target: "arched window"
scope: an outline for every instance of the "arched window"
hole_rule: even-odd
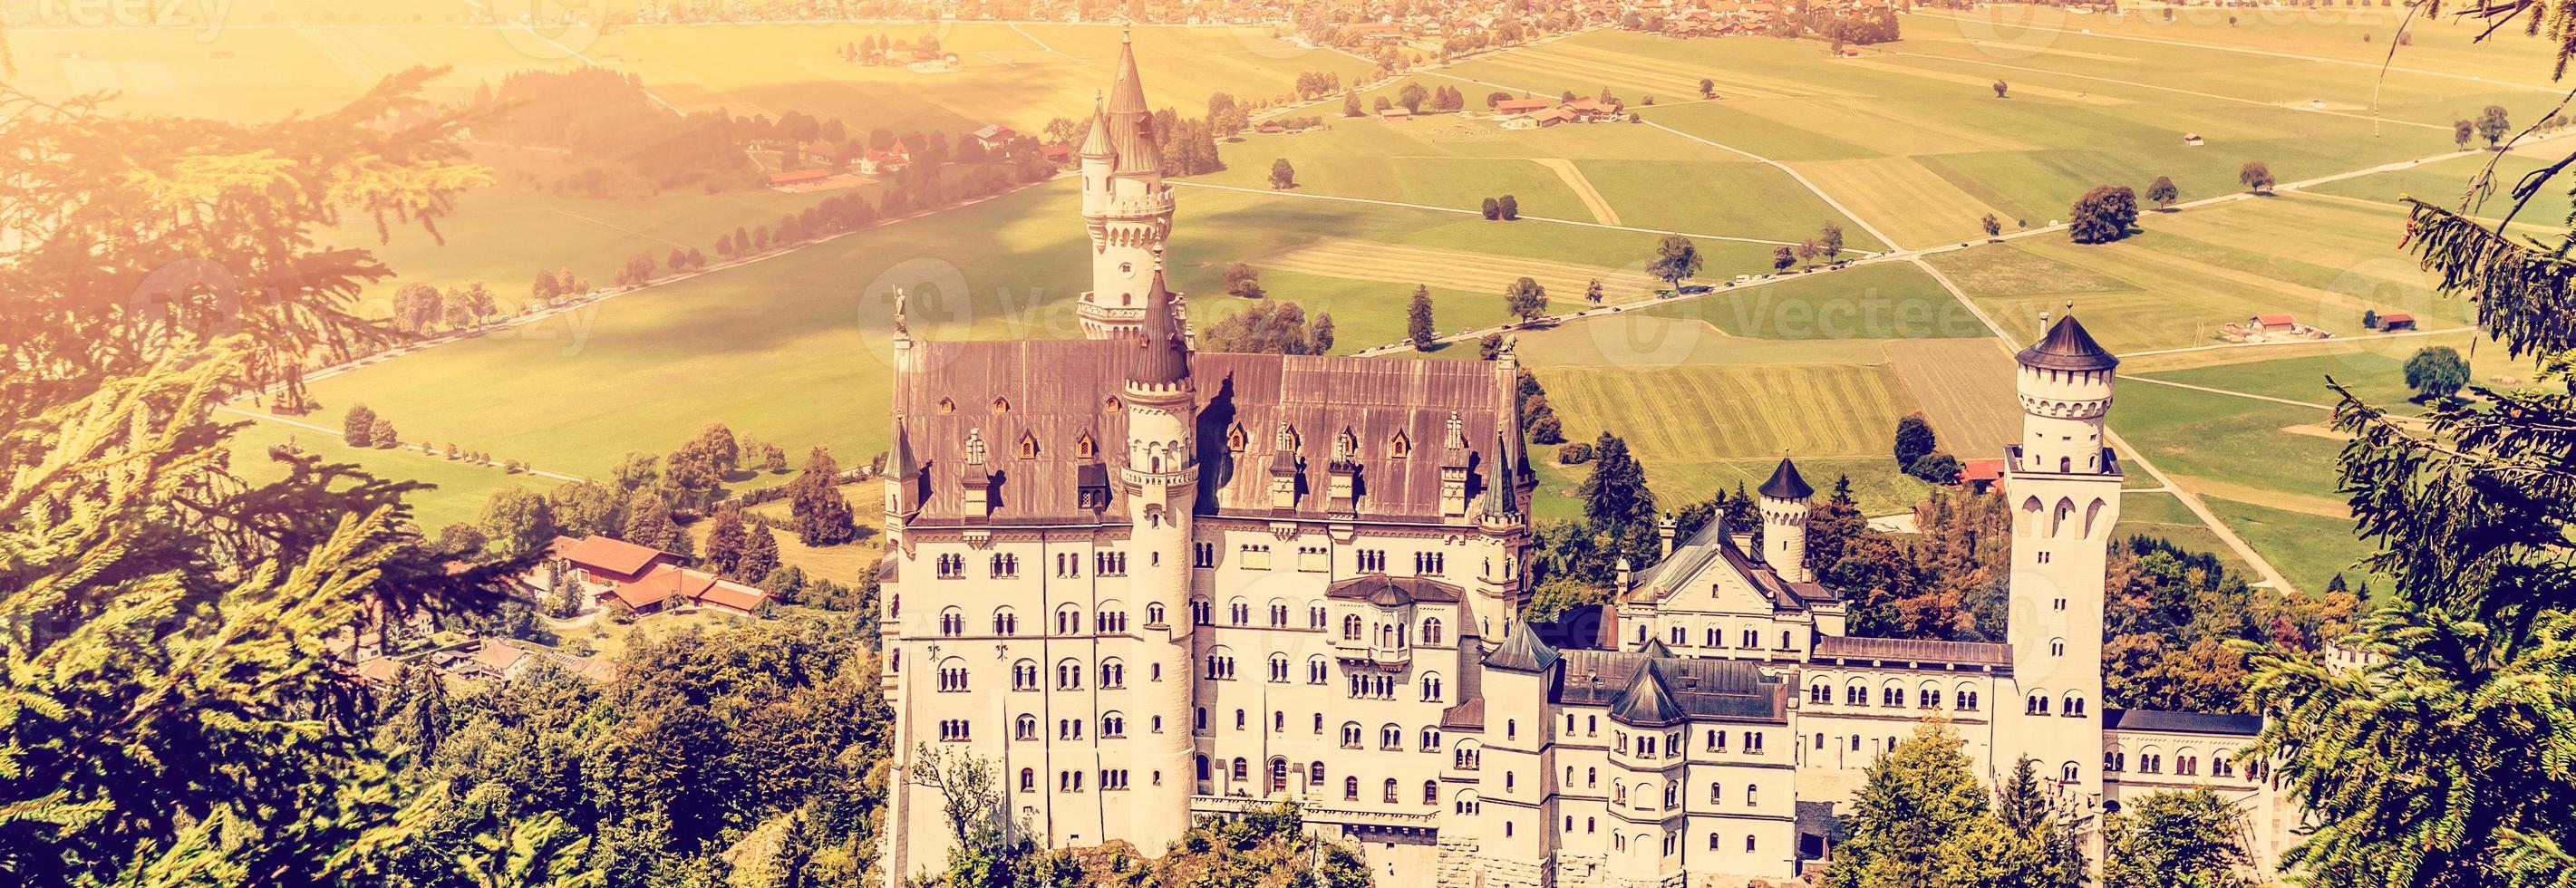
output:
[[[2064,699],[2063,714],[2070,717],[2081,717],[2085,715],[2086,699],[2079,693],[2068,693]]]
[[[2050,707],[2050,695],[2044,691],[2031,693],[2026,700],[2026,714],[2033,715],[2045,715],[2049,713]]]
[[[1346,615],[1343,621],[1343,638],[1347,641],[1357,641],[1361,639],[1364,624],[1362,618],[1355,614]]]
[[[1057,689],[1062,690],[1080,689],[1085,670],[1078,661],[1067,659],[1060,662],[1057,667]]]
[[[1242,757],[1235,757],[1231,763],[1230,776],[1233,781],[1240,782],[1248,779],[1248,760]]]
[[[1421,643],[1425,645],[1438,645],[1442,643],[1443,633],[1443,627],[1441,621],[1436,618],[1426,618],[1423,622],[1421,632]]]
[[[1286,656],[1281,653],[1273,653],[1269,660],[1269,680],[1274,683],[1285,683],[1289,681],[1290,671],[1290,665]]]
[[[1324,629],[1327,624],[1326,607],[1319,602],[1310,602],[1309,609],[1309,628],[1316,629]]]
[[[1009,607],[996,608],[993,617],[993,631],[995,635],[1006,636],[1016,635],[1016,615]]]
[[[1441,743],[1441,735],[1437,728],[1426,726],[1420,730],[1420,750],[1426,752],[1439,750]]]
[[[1035,771],[1031,768],[1022,768],[1019,777],[1019,792],[1033,792],[1035,788]]]
[[[2079,768],[2077,763],[2071,761],[2061,764],[2061,780],[2069,784],[2077,782],[2079,778]]]
[[[1394,778],[1388,778],[1383,783],[1383,800],[1387,803],[1397,803],[1399,799],[1398,792],[1399,782]]]
[[[1147,608],[1147,624],[1151,626],[1158,626],[1165,625],[1165,613],[1163,605],[1159,603],[1148,603]]]
[[[1745,791],[1745,804],[1748,806],[1758,806],[1758,786],[1752,784],[1748,784]]]
[[[1437,702],[1443,699],[1443,685],[1441,677],[1436,673],[1426,673],[1420,678],[1421,699],[1426,702]]]
[[[1123,663],[1115,657],[1104,660],[1100,665],[1100,686],[1104,688],[1123,688]]]
[[[1436,805],[1437,801],[1438,784],[1436,780],[1424,780],[1423,785],[1423,804],[1428,805]]]
[[[958,636],[963,634],[964,619],[961,609],[951,606],[943,610],[940,616],[940,634],[944,636]]]
[[[1344,797],[1346,801],[1359,801],[1359,780],[1355,777],[1346,777],[1344,784]]]
[[[1038,719],[1032,714],[1021,714],[1015,720],[1014,738],[1018,740],[1027,741],[1038,739]]]
[[[1329,668],[1324,657],[1320,655],[1314,655],[1309,658],[1307,672],[1307,684],[1319,685],[1327,683]]]

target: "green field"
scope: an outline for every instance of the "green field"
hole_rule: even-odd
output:
[[[246,482],[264,483],[285,478],[285,465],[270,457],[269,448],[288,444],[327,463],[349,463],[379,477],[435,484],[435,489],[408,497],[413,521],[431,534],[450,524],[475,522],[483,502],[493,493],[513,485],[545,490],[559,482],[541,477],[507,473],[501,467],[473,465],[411,450],[356,448],[345,445],[338,436],[262,420],[245,425],[232,439],[232,467]],[[221,421],[247,421],[237,414],[217,414]],[[401,431],[410,440],[418,440],[407,427]]]
[[[2022,343],[2070,304],[2104,345],[2127,356],[2113,428],[2304,589],[2358,559],[2331,466],[2340,446],[2319,409],[2162,385],[2149,379],[2322,405],[2329,374],[2387,406],[2404,404],[2398,364],[2424,344],[2469,345],[2468,332],[2381,338],[2360,328],[2363,310],[2410,312],[2430,331],[2465,326],[2471,306],[2437,296],[2401,248],[2396,194],[2451,198],[2486,155],[2451,157],[2450,122],[2496,102],[2521,122],[2550,108],[2544,45],[2512,34],[2471,49],[2466,28],[2422,24],[2384,77],[2378,70],[2396,11],[2192,9],[2113,16],[2007,6],[1905,15],[1906,40],[1832,59],[1818,42],[1750,38],[1681,40],[1604,30],[1479,57],[1381,85],[1458,86],[1478,110],[1487,92],[1617,94],[1646,122],[1507,130],[1475,113],[1389,122],[1313,105],[1329,128],[1225,142],[1227,170],[1181,183],[1170,271],[1202,329],[1249,304],[1223,295],[1222,271],[1237,260],[1258,268],[1271,299],[1334,315],[1340,352],[1402,337],[1406,293],[1427,284],[1442,334],[1503,322],[1502,285],[1529,275],[1566,311],[1594,277],[1628,310],[1521,335],[1519,348],[1576,441],[1606,429],[1630,440],[1667,505],[1758,480],[1786,450],[1818,481],[1848,472],[1867,511],[1897,512],[1922,495],[1885,455],[1895,420],[1921,410],[1961,458],[1985,457],[2019,431],[2009,366],[1978,310]],[[629,294],[538,323],[384,360],[314,383],[323,427],[362,400],[405,431],[562,471],[595,474],[624,451],[664,452],[710,420],[797,450],[819,444],[859,461],[885,446],[889,288],[912,288],[915,333],[940,339],[1077,336],[1069,306],[1089,277],[1071,185],[1059,182]],[[1027,130],[1084,113],[1107,80],[1116,27],[966,23],[641,26],[531,50],[524,31],[462,25],[460,9],[412,0],[341,15],[320,0],[285,0],[206,41],[181,31],[12,33],[23,88],[41,96],[121,88],[121,110],[254,118],[339,105],[381,75],[421,61],[456,65],[437,95],[449,99],[513,70],[594,62],[635,74],[654,95],[685,108],[838,116],[853,126],[962,132],[995,121]],[[616,202],[496,189],[464,197],[441,246],[412,231],[379,248],[401,282],[486,280],[511,300],[538,269],[568,267],[599,280],[634,250],[710,245],[716,233],[790,212],[824,195],[678,194]],[[1361,78],[1369,63],[1340,52],[1295,49],[1259,28],[1145,27],[1135,32],[1150,102],[1194,115],[1214,90],[1255,102],[1278,97],[1302,70]],[[2146,214],[2133,237],[2082,247],[2053,232],[1984,245],[1977,218],[1992,212],[2008,232],[2058,221],[2087,188],[2173,177],[2187,201],[2234,194],[2239,165],[2259,159],[2284,183],[2426,158],[2429,162],[2275,195]],[[1832,221],[1853,251],[1957,246],[1924,259],[1959,286],[1965,303],[1906,258],[1670,301],[1644,269],[1662,232],[1697,234],[1705,284],[1769,271],[1772,242],[1804,239]],[[424,525],[469,517],[492,488],[529,480],[410,454],[349,453],[370,469],[441,484],[421,499]],[[963,58],[955,74],[851,66],[830,49],[867,36],[914,38],[931,31]],[[2170,493],[2139,491],[2125,504],[2123,528],[2222,553],[2226,546]],[[2221,325],[2283,312],[2336,337],[2315,345],[2222,349]],[[1581,474],[1542,447],[1542,517],[1569,516]],[[2481,348],[2478,379],[2523,379],[2529,368]],[[1528,219],[1488,223],[1472,211],[1507,192]],[[2549,193],[2521,218],[2556,225],[2572,205]],[[2506,180],[2533,168],[2545,145],[2500,159]],[[1272,192],[1267,173],[1281,157],[1296,167],[1297,188]],[[244,446],[264,449],[286,430],[263,425]],[[1433,358],[1474,359],[1473,347],[1447,347]],[[335,238],[372,243],[356,224]]]

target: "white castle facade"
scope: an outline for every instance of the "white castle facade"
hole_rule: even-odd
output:
[[[2210,785],[2245,804],[2256,859],[2271,866],[2296,817],[2261,772],[2231,763],[2261,724],[2253,717],[2106,708],[2100,664],[2108,543],[2120,509],[2121,469],[2102,436],[2117,363],[2069,316],[2018,357],[2024,426],[1999,493],[2014,503],[2008,642],[1971,643],[1862,638],[1845,634],[1843,602],[1812,581],[1803,546],[1810,488],[1785,458],[1761,489],[1761,550],[1712,527],[1680,540],[1667,525],[1663,561],[1622,581],[1597,643],[1557,649],[1523,623],[1533,481],[1521,439],[1513,357],[1481,362],[1196,353],[1161,270],[1174,211],[1129,48],[1079,155],[1083,213],[1095,252],[1093,289],[1077,304],[1085,341],[897,342],[892,469],[887,474],[883,633],[896,746],[884,867],[891,883],[942,867],[953,840],[941,791],[912,780],[920,746],[964,749],[999,773],[1005,817],[1043,845],[1084,846],[1122,839],[1157,854],[1196,818],[1296,799],[1311,827],[1355,842],[1384,883],[1478,886],[1730,886],[1792,877],[1826,851],[1825,815],[1845,812],[1867,766],[1931,715],[1946,717],[1989,782],[2029,756],[2070,806],[2099,812],[2154,789]]]

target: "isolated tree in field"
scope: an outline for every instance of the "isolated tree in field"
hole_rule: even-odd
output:
[[[2470,141],[2475,136],[2475,123],[2467,118],[2455,120],[2453,127],[2453,134],[2455,142],[2458,148],[2465,150]]]
[[[1588,281],[1585,294],[1586,300],[1590,303],[1597,305],[1603,302],[1606,294],[1604,286],[1600,279],[1594,278]]]
[[[1365,115],[1359,98],[1356,92],[1346,92],[1343,111],[1344,117],[1360,117]]]
[[[1980,220],[1980,225],[1985,234],[1989,237],[1994,237],[2000,235],[2001,225],[1999,219],[1991,213],[1987,213]]]
[[[1504,221],[1514,221],[1519,218],[1516,198],[1510,194],[1504,194],[1496,201],[1500,219]]]
[[[1396,102],[1410,113],[1419,113],[1421,107],[1429,98],[1429,92],[1418,83],[1408,82],[1398,90]]]
[[[1235,262],[1230,264],[1224,273],[1225,287],[1227,294],[1246,299],[1262,299],[1267,293],[1258,281],[1257,271],[1244,262]]]
[[[1776,270],[1785,270],[1795,265],[1797,261],[1795,248],[1787,245],[1775,247],[1772,256],[1772,267]]]
[[[2250,868],[2251,861],[2243,846],[2245,816],[2239,806],[2206,787],[2183,790],[2161,790],[2126,804],[2120,812],[2109,816],[2103,865],[2103,888],[2160,888],[2164,886],[2192,886],[2196,888],[2240,888],[2252,884],[2237,874]]]
[[[1817,258],[1822,254],[1822,249],[1814,238],[1808,238],[1803,240],[1794,248],[1796,257],[1802,262],[1812,265]]]
[[[1530,277],[1522,276],[1508,287],[1505,294],[1507,311],[1517,318],[1527,320],[1546,314],[1547,298],[1544,287]]]
[[[1924,417],[1919,414],[1909,414],[1901,419],[1896,428],[1893,439],[1893,454],[1901,471],[1909,469],[1919,460],[1937,451],[1937,436]]]
[[[2468,383],[2472,369],[2459,352],[2448,346],[2431,346],[2420,349],[2405,362],[2403,369],[2406,384],[2417,392],[2419,400],[2445,399],[2453,396]]]
[[[379,415],[372,420],[368,437],[372,446],[379,448],[394,448],[400,445],[398,433],[388,418]]]
[[[2160,209],[2170,209],[2171,205],[2179,198],[2179,190],[2168,176],[2158,176],[2149,185],[2144,196],[2149,200],[2156,203]]]
[[[2486,140],[2490,148],[2495,148],[2510,131],[2510,124],[2507,111],[2503,106],[2491,104],[2483,108],[2475,124],[2478,135]]]
[[[1407,321],[1407,337],[1417,350],[1428,348],[1437,337],[1432,304],[1426,285],[1417,285],[1410,298]]]
[[[2276,183],[2273,175],[2266,164],[2260,161],[2249,161],[2240,170],[2240,183],[2250,191],[2257,194],[2269,194]]]
[[[1667,234],[1659,240],[1655,258],[1649,264],[1647,271],[1676,289],[1680,281],[1695,276],[1702,268],[1703,260],[1692,240],[1679,234]]]
[[[1997,98],[2007,98],[2009,86],[2005,81],[1998,79],[1992,84],[1992,88]]]
[[[1488,197],[1483,200],[1481,208],[1483,218],[1489,221],[1499,220],[1501,216],[1500,202],[1494,197]]]
[[[1710,78],[1703,78],[1698,81],[1698,89],[1703,98],[1709,98],[1714,97],[1714,81]]]
[[[343,440],[348,446],[361,448],[373,446],[372,433],[377,416],[371,409],[362,404],[352,405],[344,416]]]
[[[1816,241],[1826,261],[1834,261],[1844,249],[1844,231],[1838,223],[1829,221],[1821,225]]]
[[[1328,354],[1332,348],[1335,340],[1334,323],[1329,312],[1319,313],[1309,327],[1310,354]]]
[[[1295,174],[1292,164],[1285,158],[1279,158],[1274,160],[1269,177],[1270,183],[1274,190],[1282,190],[1295,187]]]
[[[2137,217],[2135,194],[2126,186],[2096,186],[2070,208],[2069,234],[2074,242],[2082,244],[2108,243],[2124,237]]]

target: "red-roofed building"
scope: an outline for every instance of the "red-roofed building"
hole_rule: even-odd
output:
[[[898,142],[894,147],[884,151],[869,151],[858,160],[859,172],[865,175],[881,175],[899,171],[909,166],[911,159],[909,150]]]
[[[1497,112],[1507,114],[1518,114],[1533,113],[1545,110],[1553,104],[1551,100],[1543,98],[1502,99],[1494,106]]]
[[[1042,157],[1053,163],[1063,163],[1071,158],[1071,150],[1062,144],[1047,144],[1040,146],[1039,150]]]
[[[2376,329],[2382,332],[2392,332],[2402,330],[2412,330],[2417,329],[2417,321],[2408,313],[2392,313],[2377,316],[2375,320],[2377,324]]]
[[[590,585],[607,585],[634,581],[654,571],[657,566],[676,566],[684,560],[678,555],[604,536],[592,536],[580,540],[562,553],[561,557],[571,565],[581,580]]]
[[[1382,119],[1389,120],[1402,120],[1409,119],[1412,115],[1412,111],[1400,106],[1385,108],[1378,112]]]
[[[1987,492],[1998,487],[2003,479],[2005,467],[2005,459],[1978,459],[1963,462],[1959,478],[1960,482],[1969,485],[1975,492],[1982,493]]]
[[[400,662],[390,657],[376,657],[359,664],[356,670],[358,677],[368,684],[383,687],[394,685],[400,678],[402,666]]]
[[[754,614],[766,599],[766,593],[756,588],[726,580],[705,572],[665,566],[634,582],[622,583],[599,594],[602,604],[613,598],[637,614],[650,614],[672,607],[687,606],[715,607],[744,614]]]
[[[462,667],[465,672],[506,681],[516,677],[523,669],[529,658],[528,653],[524,650],[494,641],[487,641]]]
[[[2264,332],[2288,332],[2294,330],[2297,325],[2292,315],[2286,314],[2258,314],[2249,318],[2249,327],[2254,330]]]
[[[1602,103],[1596,99],[1587,97],[1564,103],[1560,108],[1583,120],[1599,120],[1617,116],[1618,111],[1617,106]]]
[[[999,149],[1005,147],[1020,135],[1009,127],[997,125],[989,125],[972,132],[973,137],[986,149]]]

